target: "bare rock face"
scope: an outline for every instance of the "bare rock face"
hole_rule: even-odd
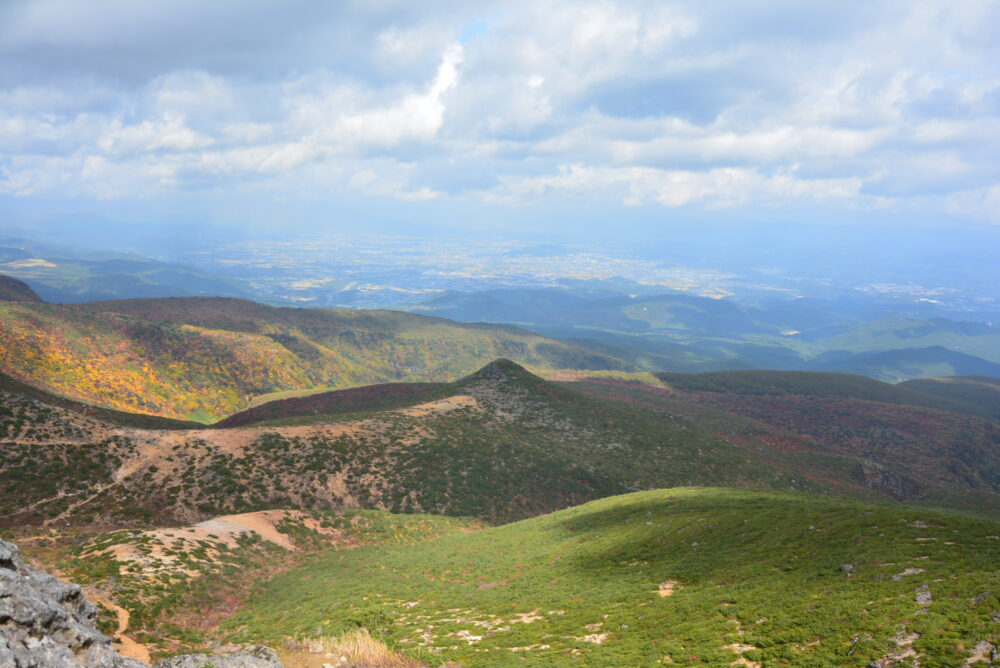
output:
[[[112,646],[110,639],[96,628],[97,608],[85,600],[79,586],[63,582],[25,564],[16,545],[0,540],[0,666],[7,668],[145,668],[143,663],[119,656]]]
[[[202,668],[207,665],[213,668],[284,668],[278,660],[277,652],[264,646],[260,646],[237,653],[222,655],[198,654],[190,654],[177,656],[162,660],[154,664],[153,668]]]
[[[858,480],[865,486],[869,488],[886,492],[896,500],[907,500],[917,498],[922,494],[922,488],[914,481],[893,471],[879,463],[870,460],[866,460],[860,463],[855,473]]]

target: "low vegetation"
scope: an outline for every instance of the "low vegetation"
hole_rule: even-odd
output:
[[[771,666],[890,665],[897,658],[913,657],[923,666],[959,666],[986,647],[986,657],[1000,641],[1000,524],[947,513],[803,494],[703,488],[659,490],[610,498],[498,528],[443,537],[420,546],[377,546],[320,554],[270,582],[222,627],[231,640],[276,643],[289,636],[302,641],[364,629],[391,647],[435,666],[448,659],[464,666],[549,665],[629,666],[742,664]]]
[[[540,368],[623,369],[628,364],[609,355],[509,327],[463,324],[436,318],[387,311],[275,308],[236,299],[200,298],[170,298],[67,305],[0,302],[0,371],[49,391],[114,409],[210,423],[243,409],[258,395],[319,387],[346,388],[374,383],[454,380],[498,357],[509,357]]]

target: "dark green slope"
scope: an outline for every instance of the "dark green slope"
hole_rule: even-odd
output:
[[[705,430],[755,452],[757,456],[814,480],[850,480],[859,485],[879,490],[895,498],[958,506],[980,513],[1000,512],[1000,429],[995,421],[980,418],[976,406],[961,405],[961,412],[941,410],[956,403],[863,378],[843,375],[765,372],[728,372],[692,375],[668,375],[669,387],[661,388],[596,379],[571,384],[580,390],[607,399],[636,403],[670,414],[686,417]],[[841,457],[840,466],[830,457]]]
[[[935,378],[916,379],[900,383],[899,387],[938,397],[944,400],[959,403],[967,407],[976,407],[982,416],[1000,421],[1000,379],[986,376],[965,376],[963,377]]]
[[[981,408],[974,403],[963,401],[961,397],[921,391],[920,386],[904,383],[896,385],[859,375],[828,372],[747,370],[743,371],[727,371],[696,374],[658,373],[657,377],[669,386],[684,391],[701,391],[756,395],[796,395],[816,397],[839,397],[870,401],[917,406],[984,416]]]
[[[38,295],[27,283],[12,277],[4,275],[0,275],[0,300],[4,301],[27,302],[41,302],[42,300]]]
[[[743,666],[891,666],[893,654],[909,653],[923,666],[962,666],[981,648],[994,651],[1000,614],[1000,524],[945,513],[804,494],[702,488],[657,490],[606,499],[502,527],[443,537],[419,546],[373,546],[347,552],[328,552],[267,584],[223,627],[236,642],[278,642],[285,636],[332,635],[362,626],[431,665],[453,660],[462,666],[728,666],[744,658]]]
[[[354,413],[366,413],[409,405],[433,398],[441,389],[449,387],[443,383],[387,383],[313,394],[307,396],[271,401],[235,414],[212,425],[217,428],[229,428],[309,416],[322,416],[326,418],[338,415]]]

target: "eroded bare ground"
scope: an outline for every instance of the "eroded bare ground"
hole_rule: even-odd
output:
[[[248,543],[269,543],[290,552],[300,549],[277,527],[284,523],[290,523],[325,537],[330,545],[350,545],[341,530],[326,526],[314,514],[296,510],[269,510],[217,517],[185,527],[153,529],[142,531],[119,532],[120,539],[109,544],[99,543],[94,544],[95,549],[84,551],[92,555],[102,553],[112,557],[122,565],[121,569],[141,578],[165,575],[182,575],[188,578],[199,577],[206,572],[205,564],[215,563],[222,552],[233,552]]]
[[[163,431],[159,430],[119,429],[112,433],[131,439],[137,446],[136,453],[122,464],[115,476],[117,480],[122,480],[139,471],[148,470],[152,466],[157,467],[152,480],[164,480],[174,473],[177,466],[170,455],[175,449],[199,445],[232,455],[242,456],[248,448],[265,434],[277,434],[285,438],[333,440],[343,436],[356,437],[361,435],[378,433],[384,429],[385,419],[365,419],[351,421],[301,425]],[[423,417],[428,415],[445,413],[459,409],[479,409],[477,398],[467,395],[458,395],[384,413],[389,418],[395,415],[410,417]]]
[[[84,587],[84,596],[91,602],[107,609],[116,614],[117,628],[112,634],[113,643],[115,648],[122,656],[140,661],[147,664],[151,662],[149,649],[144,645],[137,642],[125,634],[129,629],[130,617],[129,612],[109,599],[102,592],[90,587]]]

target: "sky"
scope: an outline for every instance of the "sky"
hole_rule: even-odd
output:
[[[543,224],[556,234],[571,234],[579,221],[683,225],[711,219],[746,225],[875,222],[951,227],[1000,225],[1000,3],[988,0],[827,2],[822,0],[675,2],[516,1],[496,2],[162,0],[7,0],[0,4],[0,218],[15,222],[64,215],[98,215],[125,221],[272,224],[319,228],[343,217],[422,225],[516,227],[517,221]]]

